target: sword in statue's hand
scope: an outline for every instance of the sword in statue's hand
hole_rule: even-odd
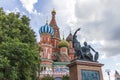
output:
[[[77,31],[78,31],[82,28],[78,28]]]

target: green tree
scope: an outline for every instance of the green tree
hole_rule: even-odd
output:
[[[44,80],[54,80],[54,78],[52,76],[48,75],[46,76],[45,76],[41,79]]]
[[[37,43],[35,37],[35,32],[29,27],[30,19],[24,15],[20,15],[20,13],[11,13],[7,14],[2,10],[4,9],[0,8],[0,80],[2,79],[3,80],[36,80],[37,78],[37,74],[36,74],[38,70],[39,62],[39,56],[37,48]]]
[[[0,57],[0,72],[1,70],[0,74],[0,78],[3,80],[4,80],[4,78],[5,74],[4,74],[9,67],[9,61],[5,56],[4,58],[1,54]]]
[[[62,78],[62,80],[69,80],[69,76],[68,75],[64,75]]]

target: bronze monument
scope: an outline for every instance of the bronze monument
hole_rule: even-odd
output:
[[[85,46],[81,46],[80,42],[77,40],[77,35],[76,35],[79,30],[80,32],[80,28],[78,28],[75,32],[73,36],[73,42],[72,40],[73,44],[73,45],[75,52],[75,58],[72,62],[71,60],[71,63],[67,65],[69,67],[70,71],[70,80],[103,80],[102,69],[100,68],[104,65],[102,64],[97,61],[99,56],[98,52],[94,50],[91,46],[90,44],[89,46],[85,40],[84,45]],[[95,53],[94,57],[93,54],[92,55],[91,50]]]
[[[94,50],[91,46],[86,43],[88,42],[84,42],[84,46],[81,47],[80,42],[78,42],[77,37],[77,35],[76,35],[79,30],[80,32],[80,28],[78,28],[75,32],[73,36],[73,46],[75,50],[75,58],[78,59],[88,61],[93,61],[97,62],[99,56],[98,52]],[[95,56],[92,55],[90,51],[91,49],[94,53],[95,51]],[[93,58],[94,56],[94,60]]]

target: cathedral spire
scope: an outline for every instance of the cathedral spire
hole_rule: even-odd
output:
[[[56,21],[55,18],[56,12],[54,8],[51,13],[52,14],[52,18],[50,22],[50,26],[55,27],[56,26],[57,27]]]
[[[47,16],[46,23],[47,25],[48,23],[48,18]]]
[[[64,30],[63,32],[63,41],[64,39]]]

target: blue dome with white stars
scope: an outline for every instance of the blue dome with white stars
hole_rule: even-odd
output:
[[[39,31],[40,35],[42,33],[48,33],[52,35],[54,34],[54,31],[52,27],[47,24],[49,23],[44,24],[46,25],[40,27]]]

